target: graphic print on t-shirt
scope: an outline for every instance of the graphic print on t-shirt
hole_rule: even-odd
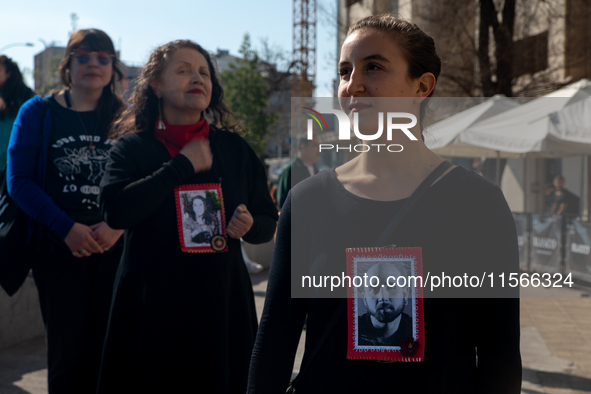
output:
[[[225,216],[221,184],[204,184],[184,185],[175,189],[175,195],[181,251],[191,253],[201,253],[227,251],[225,224]]]
[[[87,170],[88,176],[86,180],[93,184],[97,184],[105,173],[105,165],[108,159],[108,152],[101,149],[95,149],[93,150],[88,147],[83,147],[79,149],[75,149],[63,148],[64,156],[58,158],[54,160],[54,163],[62,175],[70,176],[69,175],[81,174],[83,167],[88,166]]]
[[[422,276],[422,267],[421,248],[389,248],[363,248],[347,249],[347,267],[349,275],[353,278],[357,278],[349,289],[348,308],[349,341],[347,355],[347,359],[361,359],[391,361],[422,361],[425,345],[422,288],[416,283],[422,283],[422,279],[414,279]]]
[[[100,136],[80,135],[67,135],[52,141],[48,153],[48,159],[51,164],[48,168],[48,179],[47,186],[50,196],[62,207],[68,210],[98,210],[98,197],[100,190],[99,185],[105,172],[105,168],[113,141],[108,139],[104,139]],[[91,149],[91,143],[95,148]]]

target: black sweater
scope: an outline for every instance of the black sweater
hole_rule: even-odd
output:
[[[241,393],[245,389],[249,361],[257,326],[252,285],[242,258],[239,240],[228,238],[228,253],[183,253],[180,246],[174,192],[176,186],[187,184],[221,183],[227,224],[238,204],[245,204],[254,218],[253,226],[243,239],[251,244],[269,241],[274,234],[277,212],[268,192],[264,167],[247,143],[238,135],[211,127],[209,135],[213,161],[211,171],[195,174],[191,162],[181,153],[171,158],[165,146],[154,137],[153,131],[124,135],[113,147],[102,184],[100,203],[105,220],[112,228],[125,228],[125,246],[115,285],[114,295],[101,370],[98,393],[173,392],[189,392],[199,388],[204,392]]]
[[[350,193],[338,182],[334,171],[325,171],[294,187],[281,213],[264,309],[251,362],[248,394],[283,393],[288,384],[303,323],[307,314],[306,349],[302,363],[306,365],[340,299],[292,298],[290,286],[298,287],[302,275],[326,273],[332,262],[340,262],[344,266],[346,248],[374,246],[375,241],[406,200],[384,202],[361,198]],[[344,314],[305,373],[297,390],[306,393],[361,393],[401,391],[411,393],[462,393],[519,394],[521,380],[519,302],[517,298],[494,299],[426,298],[424,302],[425,324],[425,354],[423,363],[381,363],[374,361],[346,359],[347,337],[347,321]],[[476,175],[458,166],[428,189],[392,236],[389,243],[399,246],[422,247],[424,271],[433,273],[459,271],[473,273],[493,270],[518,272],[517,240],[512,216],[499,188]]]

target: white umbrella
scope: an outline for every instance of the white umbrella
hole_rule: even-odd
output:
[[[486,149],[499,152],[500,157],[513,157],[529,153],[527,157],[561,157],[575,155],[591,155],[591,135],[571,139],[567,133],[558,131],[550,115],[584,99],[591,95],[591,82],[584,79],[545,96],[534,100],[473,125],[457,136],[456,141]]]
[[[496,115],[520,105],[513,100],[501,95],[497,95],[484,102],[451,116],[425,128],[426,134],[426,144],[431,149],[438,149],[446,147],[450,147],[457,142],[458,135],[475,124]],[[439,154],[450,156],[443,153]]]
[[[550,130],[550,134],[564,141],[575,143],[591,144],[591,96],[585,98],[569,105],[560,111],[550,114],[550,118],[554,127]]]

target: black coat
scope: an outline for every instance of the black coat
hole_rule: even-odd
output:
[[[217,183],[221,180],[227,224],[238,204],[245,204],[254,218],[253,227],[242,239],[253,244],[269,241],[274,235],[277,212],[268,192],[264,167],[247,143],[238,135],[211,127],[209,136],[213,160],[211,171],[195,174],[191,162],[180,154],[171,159],[166,147],[155,138],[153,131],[123,136],[113,148],[102,184],[101,205],[106,221],[114,228],[125,228],[125,247],[117,276],[99,383],[99,393],[166,392],[196,392],[239,393],[245,390],[249,360],[257,327],[257,322],[251,282],[242,258],[239,240],[228,238],[228,253],[182,253],[180,246],[174,192],[175,187],[184,184]]]

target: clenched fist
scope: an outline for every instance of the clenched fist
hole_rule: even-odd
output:
[[[209,140],[201,138],[195,138],[188,142],[182,149],[180,153],[184,155],[190,160],[194,167],[195,173],[206,171],[210,169],[212,165],[212,155],[209,144]]]
[[[253,222],[253,218],[252,216],[244,204],[240,204],[235,210],[231,219],[228,226],[227,233],[231,238],[239,239],[245,235],[249,231],[252,226]]]

